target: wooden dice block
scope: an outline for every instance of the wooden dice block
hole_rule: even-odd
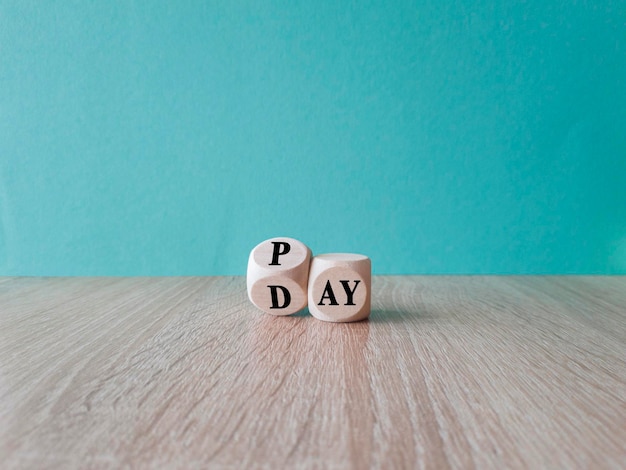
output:
[[[307,286],[311,255],[311,251],[306,245],[292,238],[279,237],[267,240],[256,246],[250,253],[247,271],[247,290],[250,301],[261,310],[272,315],[290,315],[306,307],[307,301]]]
[[[368,318],[371,308],[371,262],[369,258],[363,255],[342,253],[326,254],[313,257],[309,273],[308,292],[308,304],[310,313],[318,319],[331,322],[349,322],[362,320]]]

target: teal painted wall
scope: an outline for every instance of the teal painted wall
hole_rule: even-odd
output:
[[[443,2],[439,1],[263,1],[170,2],[130,1],[90,2],[0,1],[0,275],[123,275],[244,274],[248,251],[264,238],[286,235],[301,239],[316,252],[353,251],[371,255],[375,273],[626,273],[626,1]]]

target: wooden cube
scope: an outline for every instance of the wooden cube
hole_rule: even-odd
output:
[[[349,322],[362,320],[369,317],[371,308],[371,262],[369,258],[363,255],[343,253],[325,254],[313,257],[309,273],[308,292],[308,304],[310,313],[318,319],[331,322]]]
[[[307,286],[311,255],[311,250],[301,242],[292,238],[280,237],[267,240],[259,244],[251,251],[248,262],[247,275],[247,290],[250,301],[261,310],[272,315],[290,315],[306,307],[307,301]]]

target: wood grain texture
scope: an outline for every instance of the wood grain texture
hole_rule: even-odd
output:
[[[593,468],[624,468],[626,461],[626,277],[374,277],[370,321],[348,324],[321,323],[309,315],[278,317],[261,314],[248,302],[244,277],[205,278],[13,278],[0,281],[0,459],[3,468]]]

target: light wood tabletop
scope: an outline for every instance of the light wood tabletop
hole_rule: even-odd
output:
[[[624,468],[626,464],[626,277],[494,277],[394,276],[373,278],[372,315],[369,321],[347,324],[324,323],[305,313],[290,317],[273,317],[258,311],[248,302],[244,277],[130,278],[0,278],[0,467],[5,468],[424,468]]]

